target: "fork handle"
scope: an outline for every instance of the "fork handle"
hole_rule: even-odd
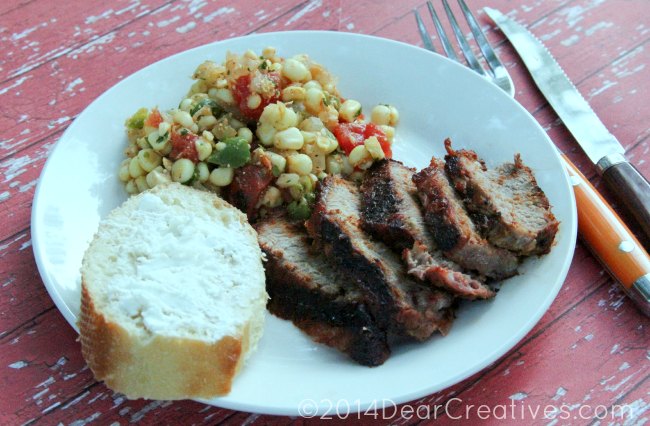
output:
[[[643,247],[611,207],[591,184],[563,153],[561,155],[569,173],[575,194],[578,216],[578,225],[580,236],[590,249],[645,315],[650,317],[650,257]]]
[[[634,217],[646,236],[646,241],[650,241],[650,185],[644,177],[632,164],[627,161],[621,161],[605,169],[602,174],[602,178],[613,194],[616,194],[619,200],[630,214]]]

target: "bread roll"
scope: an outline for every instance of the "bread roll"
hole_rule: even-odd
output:
[[[78,322],[83,356],[97,379],[102,380],[112,389],[132,398],[165,399],[208,398],[229,393],[233,379],[255,348],[262,334],[267,297],[263,267],[256,233],[248,223],[244,214],[213,194],[174,183],[163,185],[130,198],[101,221],[97,232],[83,258],[81,312]]]

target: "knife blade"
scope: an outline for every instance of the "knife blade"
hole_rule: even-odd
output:
[[[615,136],[611,134],[567,76],[560,66],[540,40],[524,27],[495,9],[484,7],[485,11],[507,37],[523,61],[541,92],[590,159],[596,166],[604,181],[621,204],[638,223],[640,229],[645,233],[646,241],[650,241],[650,184],[647,180],[623,155],[625,150]]]

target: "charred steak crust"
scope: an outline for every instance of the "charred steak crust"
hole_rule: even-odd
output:
[[[362,196],[362,225],[365,230],[400,253],[407,266],[408,273],[422,281],[444,289],[460,297],[469,299],[494,297],[495,293],[481,282],[464,273],[458,265],[444,258],[443,254],[438,250],[425,225],[417,198],[417,190],[412,179],[415,170],[407,167],[395,160],[384,160],[374,164],[368,171],[360,189]]]
[[[445,164],[440,160],[433,157],[429,166],[413,176],[413,181],[418,189],[418,193],[425,212],[425,220],[439,248],[444,251],[445,255],[463,267],[477,272],[482,275],[496,279],[503,279],[517,274],[518,258],[507,250],[493,246],[480,235],[465,209],[462,202],[452,187],[444,171]]]
[[[396,191],[395,183],[391,174],[391,164],[402,164],[392,160],[384,160],[374,164],[368,171],[361,186],[362,202],[362,225],[365,230],[395,249],[399,251],[411,248],[415,242],[415,237],[405,222],[401,205],[400,194]],[[413,169],[408,169],[413,173]]]
[[[279,218],[273,218],[257,225],[261,247],[268,260],[266,264],[267,288],[270,298],[267,307],[271,313],[281,318],[289,320],[316,341],[339,350],[361,365],[374,366],[382,364],[390,354],[386,333],[378,327],[366,304],[365,297],[344,277],[332,270],[322,255],[310,253],[310,243],[303,225],[289,223]]]
[[[363,232],[360,225],[360,196],[357,189],[353,184],[338,177],[326,177],[320,184],[319,194],[311,217],[307,223],[308,232],[321,246],[328,257],[345,273],[357,282],[374,301],[373,312],[377,312],[376,321],[393,335],[425,340],[436,331],[446,334],[453,319],[454,301],[452,296],[447,293],[431,289],[414,281],[405,274],[399,258],[383,243],[370,240]]]
[[[492,244],[512,251],[520,255],[541,255],[549,252],[560,224],[551,211],[548,199],[539,186],[530,168],[523,164],[519,154],[515,155],[514,163],[506,163],[494,169],[488,169],[475,152],[467,150],[454,151],[448,138],[444,143],[447,151],[445,169],[455,188],[462,196],[466,207],[477,223],[481,223],[479,230]]]

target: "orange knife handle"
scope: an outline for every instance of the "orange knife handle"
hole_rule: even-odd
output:
[[[571,178],[577,204],[579,232],[582,238],[612,275],[624,288],[644,312],[648,315],[650,311],[650,301],[645,300],[645,306],[640,306],[644,301],[644,295],[636,294],[640,285],[642,292],[646,290],[650,276],[650,258],[645,250],[620,218],[585,177],[570,161],[565,155],[561,154]]]

